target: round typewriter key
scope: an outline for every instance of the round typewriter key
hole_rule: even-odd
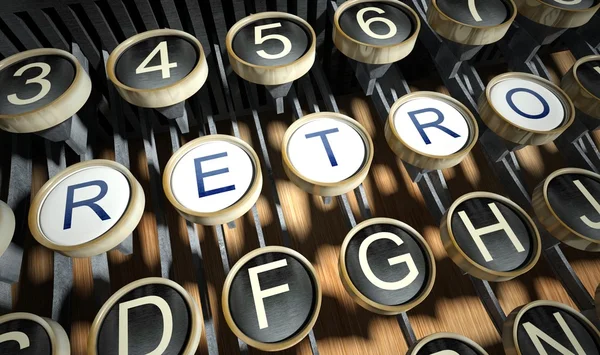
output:
[[[185,32],[171,29],[159,29],[141,33],[131,37],[120,44],[111,54],[107,62],[107,72],[108,76],[124,99],[134,105],[149,108],[161,108],[177,104],[185,100],[197,92],[204,84],[208,75],[208,65],[200,42],[193,36]]]
[[[480,279],[491,281],[505,281],[516,277],[530,270],[537,262],[541,253],[541,245],[539,233],[532,219],[516,204],[503,196],[486,192],[474,192],[462,196],[455,201],[442,218],[440,233],[446,251],[455,264],[465,272]]]
[[[517,8],[512,0],[432,0],[427,12],[427,20],[432,29],[441,36],[451,41],[467,45],[484,45],[496,42],[503,38],[517,15]]]
[[[533,204],[534,210],[541,224],[555,237],[567,245],[580,250],[600,252],[600,175],[587,170],[572,168],[566,168],[554,172],[536,187],[533,194]]]
[[[39,355],[61,355],[70,354],[70,343],[67,335],[64,329],[56,322],[50,319],[40,317],[30,313],[11,313],[0,317],[0,354]]]
[[[0,124],[0,128],[9,132],[20,133],[38,132],[56,126],[76,114],[86,102],[91,92],[91,80],[76,58],[66,51],[49,48],[42,48],[19,53],[0,61]]]
[[[0,200],[0,256],[2,256],[9,246],[12,240],[14,234],[15,228],[15,218],[14,214],[12,210],[7,204]]]
[[[233,333],[249,345],[261,350],[277,351],[289,348],[301,341],[310,331],[317,319],[321,304],[321,289],[314,270],[309,261],[299,253],[291,249],[277,246],[271,246],[257,249],[247,254],[236,263],[228,274],[223,288],[222,303],[225,318]]]
[[[204,225],[215,225],[227,223],[240,217],[252,208],[260,194],[262,186],[262,176],[260,164],[258,157],[252,148],[246,143],[240,139],[226,135],[211,135],[198,138],[184,145],[172,156],[167,164],[163,177],[163,188],[168,199],[184,218],[192,222]]]
[[[72,257],[88,257],[101,254],[114,248],[130,235],[138,224],[144,211],[145,197],[141,186],[129,170],[114,161],[106,160],[92,160],[72,165],[61,172],[44,184],[32,201],[28,220],[30,230],[37,241],[46,247]]]
[[[421,235],[411,227],[399,221],[387,218],[373,218],[360,223],[349,232],[342,245],[339,262],[340,274],[343,285],[356,302],[366,309],[379,314],[393,315],[410,310],[424,300],[432,289],[436,272],[434,257],[429,247]]]
[[[600,119],[600,55],[590,55],[582,58],[576,62],[572,68],[563,78],[561,83],[561,87],[571,99],[574,105],[577,109],[595,119]]]
[[[334,18],[333,40],[337,48],[348,57],[363,63],[374,64],[389,64],[405,58],[413,49],[417,39],[420,28],[420,21],[418,15],[408,6],[396,0],[382,0],[378,1],[364,0],[345,1],[336,11]]]
[[[503,326],[502,341],[506,355],[557,354],[596,355],[600,353],[600,333],[589,320],[573,309],[563,304],[557,302],[541,300],[532,302],[513,310],[507,318]]]
[[[410,164],[423,169],[442,169],[451,167],[459,164],[475,145],[478,137],[478,126],[472,113],[462,104],[449,96],[433,92],[417,92],[401,97],[392,107],[385,128],[385,136],[389,146],[400,158]]]
[[[282,144],[282,153],[285,172],[289,179],[306,192],[322,196],[335,196],[343,194],[352,190],[362,183],[368,173],[373,157],[373,144],[370,137],[364,128],[352,118],[338,113],[325,112],[306,115],[292,124],[285,133]]]
[[[499,75],[492,79],[479,99],[479,110],[482,119],[489,128],[499,136],[513,143],[523,145],[541,145],[551,142],[566,130],[574,120],[575,112],[573,104],[569,97],[557,86],[549,81],[534,75],[523,73],[514,72]]]
[[[264,12],[251,15],[237,22],[229,31],[226,37],[226,44],[232,69],[241,77],[253,83],[265,85],[278,85],[291,82],[299,78],[308,72],[314,63],[316,50],[316,36],[311,26],[301,18],[287,13],[279,12]]]
[[[167,355],[194,354],[200,341],[202,327],[200,310],[198,306],[185,289],[173,281],[162,278],[145,278],[131,283],[122,288],[109,298],[97,314],[92,325],[88,338],[87,353],[92,355],[115,354],[162,354]]]
[[[488,355],[488,353],[479,345],[472,340],[462,335],[451,333],[434,333],[420,340],[408,351],[407,355]]]
[[[600,1],[596,0],[514,0],[521,15],[537,23],[547,26],[557,28],[572,28],[581,26],[587,23],[594,15],[600,7]]]

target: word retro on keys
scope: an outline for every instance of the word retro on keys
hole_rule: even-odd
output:
[[[600,332],[592,323],[577,311],[561,303],[550,301],[535,301],[517,308],[509,314],[503,326],[502,341],[507,355],[552,354],[595,355],[600,354]]]
[[[435,280],[436,270],[433,254],[423,237],[413,228],[402,222],[387,218],[373,218],[360,223],[350,231],[344,240],[340,253],[339,266],[341,279],[345,288],[357,303],[366,309],[379,314],[393,315],[408,311],[423,301],[432,289]]]
[[[541,145],[551,142],[566,130],[573,123],[575,116],[575,110],[572,102],[563,90],[548,80],[530,74],[514,72],[502,74],[492,79],[479,99],[479,111],[482,119],[490,130],[507,141],[520,145]]]
[[[333,41],[338,50],[348,57],[360,62],[370,64],[387,64],[399,61],[409,55],[415,46],[420,28],[420,21],[418,15],[408,6],[396,0],[382,0],[378,1],[364,0],[350,0],[342,3],[336,11],[334,18]]]
[[[600,124],[600,55],[590,55],[582,58],[578,60],[564,77],[561,82],[561,87],[571,99],[574,105],[578,110],[591,118],[595,122],[587,124],[593,128],[597,128]],[[578,119],[585,118],[580,115]]]
[[[360,185],[368,174],[373,158],[374,150],[372,141],[367,131],[355,120],[342,114],[330,112],[322,112],[308,115],[294,122],[286,131],[282,143],[282,154],[285,173],[291,181],[306,192],[321,196],[337,196],[351,191]]]
[[[464,272],[481,279],[491,281],[503,281],[512,279],[530,270],[537,262],[541,253],[541,245],[540,236],[535,224],[525,211],[516,204],[503,196],[486,192],[474,192],[462,196],[456,200],[444,215],[440,227],[440,235],[449,256]]]
[[[288,248],[276,246],[267,246],[255,250],[242,257],[232,268],[226,278],[222,295],[222,306],[227,323],[235,335],[252,347],[268,351],[276,351],[286,349],[300,342],[310,331],[317,319],[321,305],[321,288],[314,269],[308,260],[298,252]]]
[[[488,355],[488,353],[479,345],[472,340],[462,335],[450,333],[434,333],[420,340],[408,351],[406,355]]]
[[[69,339],[64,329],[56,322],[50,319],[41,317],[30,313],[10,313],[0,317],[0,354],[39,355],[67,355],[71,353],[71,349]]]
[[[517,8],[512,0],[471,0],[467,1],[447,0],[432,0],[427,10],[427,22],[435,32],[444,38],[459,44],[477,46],[489,44],[496,42],[503,38],[509,29],[517,14]]]
[[[145,278],[131,283],[120,289],[107,300],[98,313],[92,325],[88,338],[87,353],[91,355],[116,354],[128,354],[132,355],[145,354],[186,355],[195,354],[200,340],[202,327],[200,310],[198,306],[185,289],[173,281],[162,278]]]
[[[163,188],[168,199],[184,218],[192,222],[204,225],[215,225],[228,223],[240,217],[250,210],[259,197],[263,183],[260,162],[257,155],[251,147],[241,139],[225,135],[211,135],[198,138],[184,145],[172,156],[167,164],[163,178]]]
[[[573,168],[565,168],[552,173],[535,188],[533,195],[533,204],[534,210],[541,224],[556,238],[562,242],[574,248],[587,251],[600,252],[600,175],[586,170]]]
[[[600,7],[600,2],[596,0],[514,0],[518,7],[519,14],[536,23],[544,26],[556,28],[572,28],[581,26],[589,22],[592,17]]]
[[[404,161],[419,168],[432,170],[449,168],[458,164],[466,157],[477,142],[478,134],[478,126],[472,113],[462,104],[449,96],[433,92],[416,92],[404,96],[395,102],[391,109],[385,127],[385,137],[391,149]]]
[[[44,246],[71,257],[88,257],[101,254],[115,248],[136,228],[143,214],[145,203],[145,197],[141,186],[129,170],[114,161],[97,159],[75,164],[62,171],[44,184],[32,201],[28,219],[30,230],[35,239]]]

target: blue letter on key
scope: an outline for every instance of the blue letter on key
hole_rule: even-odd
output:
[[[515,88],[508,91],[506,95],[506,99],[509,105],[515,112],[524,117],[531,119],[540,119],[545,117],[550,113],[550,108],[548,103],[541,95],[534,91],[526,88]],[[525,92],[531,94],[541,102],[543,106],[543,112],[537,115],[531,115],[524,112],[519,109],[514,103],[512,97],[516,92]]]
[[[440,110],[433,108],[428,108],[419,110],[408,112],[408,114],[421,136],[424,141],[428,146],[431,142],[425,131],[426,128],[432,128],[434,127],[455,138],[461,137],[460,135],[445,127],[440,125],[444,120],[444,116]],[[420,123],[417,118],[417,115],[426,113],[431,112],[437,115],[438,117],[436,121],[424,124]]]
[[[322,141],[329,158],[332,167],[334,167],[338,165],[332,149],[327,137],[327,134],[335,133],[339,132],[339,128],[334,128],[332,129],[326,130],[318,132],[307,134],[304,136],[308,139],[309,138],[320,137]]]
[[[102,221],[110,219],[110,216],[105,212],[103,208],[96,203],[104,197],[108,191],[108,187],[105,181],[100,180],[96,180],[70,186],[67,187],[66,207],[64,221],[63,230],[70,229],[72,221],[72,213],[74,208],[86,206],[92,209]],[[97,186],[100,188],[100,192],[96,197],[86,200],[74,202],[74,191],[81,188],[89,187],[90,186]]]
[[[206,191],[204,183],[204,178],[227,173],[229,172],[229,168],[225,168],[207,172],[203,172],[201,164],[202,162],[216,159],[226,157],[228,152],[224,152],[208,156],[201,157],[194,159],[199,197],[200,198],[235,190],[235,185],[231,185],[207,191]]]

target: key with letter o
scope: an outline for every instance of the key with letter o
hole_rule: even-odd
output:
[[[225,320],[235,335],[249,345],[258,349],[268,351],[277,351],[289,348],[301,341],[311,330],[318,316],[321,304],[321,288],[314,269],[308,260],[298,252],[288,248],[276,246],[269,246],[254,250],[241,258],[232,268],[225,281],[222,296],[222,304]]]
[[[541,243],[539,233],[534,222],[523,209],[510,200],[502,196],[487,192],[474,192],[462,196],[455,201],[441,219],[440,234],[447,253],[456,265],[465,272],[480,279],[491,281],[504,281],[512,279],[530,270],[537,262],[541,253]]]
[[[590,321],[574,309],[558,302],[541,300],[529,303],[514,310],[509,314],[503,326],[502,341],[506,355],[519,355],[523,354],[540,355],[549,354],[586,355],[599,354],[600,344],[600,333]]]
[[[472,340],[462,335],[451,333],[434,333],[420,340],[413,346],[409,350],[406,355],[488,355],[488,353],[479,345]]]
[[[600,55],[592,55],[581,58],[577,61],[572,68],[563,78],[561,82],[561,87],[570,98],[577,109],[596,121],[593,126],[598,127],[600,123]]]
[[[478,104],[481,117],[489,129],[499,136],[515,144],[524,145],[541,145],[551,142],[565,131],[574,122],[575,110],[572,102],[563,90],[548,80],[530,74],[515,72],[498,75],[489,82],[484,93],[480,96]]]
[[[363,127],[352,118],[338,113],[322,112],[308,115],[294,122],[287,130],[283,138],[282,147],[282,153],[285,172],[289,179],[306,192],[321,196],[337,196],[348,192],[359,186],[367,176],[373,157],[373,144],[369,135]]]
[[[75,164],[64,170],[45,183],[33,199],[29,213],[29,227],[35,239],[46,247],[71,257],[88,257],[101,254],[116,247],[131,234],[138,224],[144,211],[145,199],[143,188],[127,168],[113,161],[97,159]]]
[[[596,0],[514,0],[518,8],[519,15],[520,14],[536,23],[549,27],[560,28],[573,28],[582,26],[588,22],[600,8],[600,1]]]
[[[200,341],[202,326],[201,316],[199,307],[185,289],[173,281],[162,278],[151,277],[135,281],[123,287],[108,299],[97,314],[92,325],[88,338],[87,353],[91,355],[118,354],[162,354],[166,355],[195,354]]]
[[[338,50],[350,58],[363,63],[372,64],[388,64],[401,60],[412,52],[420,29],[420,21],[418,16],[410,7],[396,0],[353,0],[345,2],[338,7],[334,16],[333,41]]]
[[[260,194],[263,183],[260,162],[256,153],[249,145],[240,139],[226,135],[211,135],[198,138],[184,145],[171,157],[165,168],[163,179],[163,188],[168,199],[184,218],[194,223],[205,225],[214,225],[223,224],[233,221],[248,212],[256,202]]]
[[[347,234],[341,247],[339,265],[342,284],[353,299],[364,308],[376,313],[388,315],[395,315],[409,310],[421,303],[428,295],[434,284],[436,272],[434,257],[429,247],[421,235],[411,227],[402,222],[387,218],[373,218],[360,223]]]
[[[583,169],[565,168],[552,173],[535,188],[533,195],[533,204],[534,210],[540,222],[555,238],[568,245],[579,250],[600,252],[600,175]]]
[[[517,8],[512,0],[432,0],[427,10],[427,20],[432,29],[439,35],[450,41],[466,45],[485,45],[497,42],[505,36],[517,14]]]
[[[89,98],[91,91],[91,80],[75,56],[65,51],[51,48],[40,48],[19,53],[0,61],[0,125],[1,129],[15,133],[22,133],[39,132],[55,127],[71,118],[82,108]]]
[[[417,92],[401,97],[391,108],[385,128],[385,136],[389,146],[400,158],[410,164],[423,169],[445,169],[459,164],[469,153],[476,143],[478,136],[478,126],[472,113],[460,102],[446,95],[433,92]]]
[[[35,355],[68,355],[71,351],[70,343],[67,334],[60,324],[50,319],[41,317],[30,313],[10,313],[0,317],[0,354]]]

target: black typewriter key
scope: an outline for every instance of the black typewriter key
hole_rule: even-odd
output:
[[[456,21],[469,25],[490,27],[499,25],[506,21],[511,15],[512,6],[509,2],[501,0],[434,0],[433,3],[445,14]]]
[[[55,126],[72,117],[86,103],[91,91],[91,83],[87,74],[74,56],[67,52],[58,49],[42,48],[19,53],[0,61],[0,125],[1,129],[16,133],[38,132]]]
[[[553,354],[594,355],[600,354],[600,333],[590,321],[573,309],[561,303],[550,301],[535,301],[511,311],[504,324],[502,340],[507,355],[535,354],[546,355]]]
[[[441,227],[441,236],[448,255],[463,271],[481,279],[492,281],[502,281],[514,278],[530,270],[538,260],[541,252],[540,237],[535,224],[525,211],[513,202],[502,196],[485,192],[476,192],[464,195],[455,201],[442,219]]]
[[[339,265],[342,282],[348,292],[358,304],[367,309],[376,313],[392,315],[407,311],[419,304],[426,298],[433,286],[436,272],[434,260],[431,250],[420,234],[411,227],[402,222],[386,218],[374,218],[360,223],[349,232],[342,245]]]
[[[208,65],[200,42],[193,36],[185,32],[171,29],[159,29],[141,33],[131,37],[120,44],[111,54],[107,62],[107,72],[108,76],[124,99],[137,106],[151,108],[161,108],[174,105],[184,101],[198,91],[203,85],[208,75]]]
[[[591,8],[598,5],[598,0],[538,0],[544,3],[557,7],[572,10],[583,10]]]
[[[418,341],[407,353],[407,355],[487,355],[488,353],[479,345],[467,337],[458,334],[450,333],[434,333]]]
[[[572,168],[566,168],[554,172],[536,187],[533,196],[533,203],[535,212],[539,220],[552,235],[564,243],[577,249],[588,251],[600,251],[600,175],[587,170]]]
[[[88,354],[128,354],[132,355],[141,354],[194,354],[200,341],[201,329],[201,318],[199,308],[189,294],[178,284],[170,280],[162,278],[147,278],[130,283],[115,293],[102,307],[94,320],[88,339]]]
[[[406,57],[413,50],[420,27],[420,21],[414,11],[404,4],[395,0],[370,1],[366,0],[345,1],[335,12],[333,39],[337,48],[348,57],[364,63],[373,64],[382,64],[393,63]]]
[[[271,246],[254,250],[243,257],[236,263],[227,276],[223,290],[222,301],[225,318],[229,326],[238,337],[251,346],[262,350],[275,351],[286,349],[301,341],[309,332],[317,319],[321,303],[321,289],[314,270],[308,260],[294,250],[288,248]]]
[[[59,355],[70,354],[70,345],[69,340],[65,331],[59,324],[52,320],[28,313],[11,313],[0,317],[0,354],[31,355]]]
[[[596,0],[514,0],[518,8],[518,12],[525,17],[534,22],[543,26],[561,29],[579,27],[588,23],[600,7],[600,1]]]
[[[577,61],[572,68],[563,78],[561,82],[561,87],[571,99],[576,108],[594,120],[600,120],[600,55],[592,55],[581,58]],[[598,126],[597,121],[594,126]]]

